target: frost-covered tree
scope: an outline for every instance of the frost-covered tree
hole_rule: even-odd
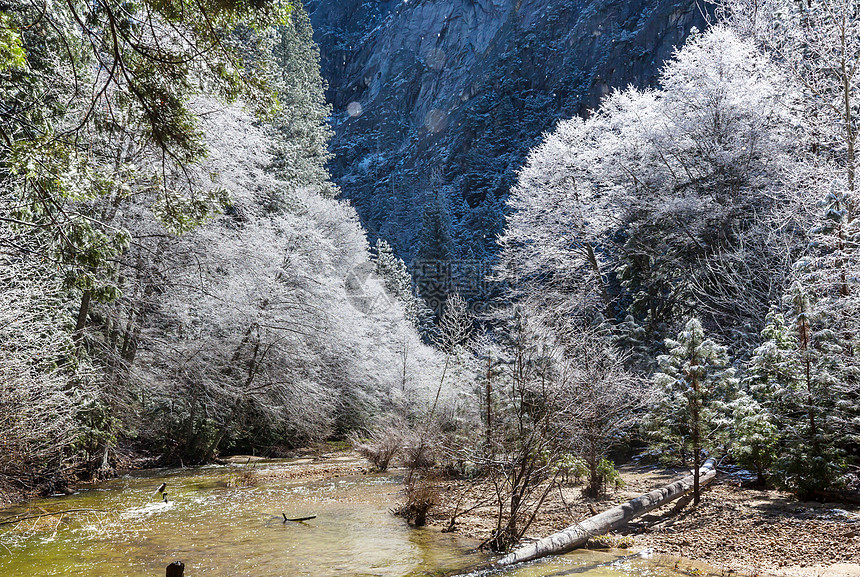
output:
[[[822,423],[829,401],[826,391],[820,389],[816,356],[809,350],[810,326],[810,305],[807,295],[799,284],[792,288],[792,323],[787,323],[782,314],[772,311],[762,332],[762,344],[756,348],[748,363],[744,383],[750,395],[741,395],[735,408],[736,424],[736,452],[743,463],[750,465],[757,471],[760,480],[769,472],[779,484],[800,493],[823,482],[825,485],[833,480],[834,465],[838,461],[833,454],[828,455],[828,464],[819,458],[811,457],[815,462],[806,468],[803,463],[822,446]]]
[[[587,314],[595,309],[611,319],[614,315],[607,277],[612,267],[612,257],[600,248],[613,224],[615,215],[590,172],[600,132],[589,122],[575,118],[560,124],[529,156],[509,199],[512,214],[508,217],[506,231],[499,241],[501,248],[499,274],[508,284],[514,298],[537,297],[562,303],[570,298],[565,308]]]
[[[474,369],[481,374],[480,390],[483,430],[470,423],[451,447],[463,459],[477,463],[487,474],[494,490],[493,503],[497,511],[496,526],[488,545],[496,550],[505,550],[518,541],[531,525],[548,494],[558,486],[560,475],[572,458],[581,459],[586,465],[588,479],[587,494],[601,495],[614,468],[607,456],[612,447],[622,443],[647,395],[647,386],[625,368],[624,359],[612,345],[607,333],[597,328],[583,328],[577,319],[556,319],[557,325],[548,325],[546,316],[528,304],[519,304],[494,310],[491,322],[495,329],[481,344],[481,360]]]
[[[828,316],[822,315],[809,291],[797,281],[786,296],[789,306],[791,323],[789,343],[797,343],[790,366],[795,369],[792,379],[771,389],[771,402],[780,420],[781,442],[783,449],[774,467],[783,485],[804,497],[837,484],[843,471],[842,453],[854,430],[851,423],[855,404],[843,378],[842,347],[835,333],[828,326]]]
[[[762,344],[754,350],[747,364],[744,384],[755,399],[766,407],[776,419],[777,426],[782,430],[785,424],[780,417],[786,414],[792,398],[800,387],[803,376],[802,366],[797,353],[799,349],[795,333],[782,314],[773,309],[766,318],[766,324],[761,334]]]
[[[662,89],[649,112],[637,112],[639,98],[605,104],[613,131],[623,141],[626,124],[639,125],[646,152],[635,151],[627,156],[610,155],[607,167],[614,182],[625,183],[630,197],[617,199],[625,209],[626,232],[618,277],[632,300],[628,308],[654,335],[665,331],[673,321],[693,310],[735,342],[746,340],[743,326],[758,324],[786,281],[786,249],[799,242],[795,239],[781,240],[775,230],[782,230],[774,199],[780,196],[775,189],[789,146],[791,93],[777,68],[749,42],[743,41],[727,29],[718,26],[694,35],[661,72]]]
[[[497,510],[496,525],[488,544],[494,551],[505,551],[519,541],[534,521],[543,502],[556,485],[558,474],[557,464],[567,448],[565,429],[565,388],[568,362],[558,342],[519,305],[498,313],[504,330],[500,332],[493,356],[498,359],[493,378],[493,417],[484,444],[467,441],[460,449],[465,458],[475,461],[485,468],[494,491],[494,505]]]
[[[0,240],[5,266],[42,285],[46,308],[10,325],[20,343],[41,334],[51,361],[30,370],[45,386],[33,388],[27,379],[7,379],[14,390],[3,398],[26,421],[44,416],[39,409],[24,411],[17,401],[37,391],[57,417],[56,441],[61,457],[30,444],[34,455],[60,470],[71,459],[92,469],[110,469],[117,444],[146,450],[166,461],[204,461],[228,446],[283,447],[361,427],[389,412],[420,413],[431,403],[440,355],[421,342],[401,302],[378,278],[355,286],[356,271],[373,269],[366,238],[353,209],[337,199],[327,172],[328,109],[308,19],[301,7],[282,2],[195,4],[179,10],[165,2],[105,3],[24,3],[0,7],[0,110],[5,121],[0,129]],[[59,353],[45,322],[66,338]]]
[[[433,314],[423,301],[416,296],[413,289],[412,278],[405,263],[393,253],[391,246],[384,239],[378,239],[373,249],[372,260],[375,266],[376,274],[382,278],[386,289],[390,294],[397,298],[403,307],[407,318],[413,325],[423,333],[427,332],[433,322]]]
[[[651,412],[649,423],[652,437],[656,442],[656,446],[670,448],[681,452],[682,458],[691,454],[694,467],[694,503],[699,503],[699,472],[703,450],[713,450],[724,443],[730,424],[729,404],[736,396],[737,384],[734,369],[729,367],[726,348],[705,337],[701,323],[695,318],[689,321],[676,338],[666,340],[667,354],[658,358],[659,369],[654,376],[654,383],[658,390],[658,398]]]
[[[297,187],[268,171],[273,135],[240,108],[209,109],[206,122],[210,155],[207,166],[231,197],[231,204],[222,216],[183,237],[177,247],[166,254],[171,282],[163,290],[157,312],[145,328],[138,355],[141,372],[161,391],[148,406],[168,436],[165,440],[187,459],[205,460],[230,443],[252,443],[259,447],[295,444],[370,425],[375,417],[394,405],[386,399],[407,383],[422,393],[430,388],[417,366],[433,367],[437,360],[419,341],[399,299],[387,293],[384,280],[355,273],[372,269],[367,241],[352,207],[318,193],[318,188]],[[399,351],[410,350],[408,360],[401,362]]]
[[[780,427],[785,448],[775,466],[783,484],[805,495],[825,488],[839,479],[840,450],[857,451],[858,380],[855,347],[858,322],[856,275],[858,264],[857,248],[856,187],[858,120],[860,81],[856,73],[860,49],[860,4],[847,0],[812,0],[807,2],[734,0],[725,3],[726,14],[732,27],[752,39],[784,69],[786,77],[797,86],[798,131],[799,146],[785,186],[795,194],[791,209],[802,216],[797,225],[809,229],[807,248],[794,264],[794,286],[784,291],[790,309],[789,324],[798,349],[791,357],[799,366],[794,387],[783,388],[778,414],[787,424]]]
[[[780,2],[773,13],[772,32],[764,40],[766,47],[778,55],[782,64],[802,86],[804,109],[803,121],[816,151],[833,163],[847,191],[853,195],[857,165],[858,112],[860,112],[860,80],[856,69],[860,54],[860,4],[853,0],[811,0],[806,2]],[[849,197],[847,201],[848,221],[854,221],[854,199]]]
[[[751,396],[742,390],[738,396],[731,404],[734,421],[732,435],[733,446],[732,451],[733,455],[741,465],[749,467],[756,473],[758,485],[763,485],[771,468],[777,457],[779,446],[779,431],[776,425],[774,416]]]
[[[197,119],[188,104],[198,90],[230,100],[242,94],[248,102],[257,101],[260,110],[269,109],[267,75],[255,73],[239,59],[239,51],[259,55],[265,44],[265,29],[284,20],[290,7],[282,2],[194,4],[179,10],[162,2],[139,2],[131,5],[116,1],[49,3],[25,1],[3,7],[4,33],[13,58],[0,74],[0,103],[4,118],[0,162],[4,166],[1,198],[8,223],[40,233],[39,253],[58,262],[70,287],[80,292],[77,330],[83,329],[91,300],[105,301],[117,298],[113,262],[128,246],[127,234],[92,205],[129,194],[140,179],[140,158],[130,158],[143,149],[149,160],[144,186],[157,193],[150,201],[154,215],[169,227],[185,231],[210,215],[221,199],[216,190],[195,187],[176,177],[205,154]],[[250,26],[261,32],[239,40],[232,32]]]
[[[601,331],[570,328],[563,340],[565,344],[565,354],[569,360],[569,376],[562,394],[565,401],[560,417],[566,430],[571,453],[585,461],[588,471],[588,484],[585,490],[586,495],[597,498],[603,493],[607,478],[606,466],[612,449],[624,443],[630,430],[639,420],[641,411],[650,396],[645,382],[626,367],[625,359]]]
[[[610,94],[590,118],[564,121],[530,155],[509,200],[512,212],[501,240],[502,252],[499,276],[513,288],[512,295],[536,295],[592,321],[608,320],[650,349],[659,348],[661,339],[694,310],[732,341],[745,343],[756,338],[756,327],[787,284],[788,265],[802,243],[794,227],[782,226],[786,217],[776,201],[787,194],[778,187],[790,149],[793,93],[779,70],[756,46],[723,26],[714,26],[706,32],[694,34],[662,69],[660,90],[627,89]]]
[[[857,219],[852,219],[852,192],[838,181],[819,203],[823,216],[810,232],[810,250],[794,265],[798,279],[786,297],[792,306],[803,369],[802,387],[806,390],[809,422],[806,436],[815,452],[827,446],[834,450],[842,450],[856,445],[860,437],[859,415],[860,375],[857,368],[857,332],[860,327],[860,301],[855,272],[859,265],[857,245],[860,234]],[[832,480],[836,476],[829,474],[821,476]]]
[[[441,392],[446,382],[446,376],[449,380],[455,380],[463,366],[473,341],[475,328],[474,326],[475,320],[469,309],[465,299],[455,293],[446,300],[438,326],[433,336],[434,344],[445,356],[438,387],[430,412],[431,420],[436,410]],[[453,372],[454,379],[449,376],[449,371]]]
[[[100,445],[80,426],[95,399],[97,376],[89,365],[77,363],[66,310],[67,298],[61,284],[47,263],[23,262],[2,254],[0,258],[0,278],[4,287],[0,294],[0,432],[0,495],[36,494],[44,490],[57,491],[74,479],[76,460],[92,460],[95,468],[101,464],[103,455],[97,452]],[[75,447],[90,450],[95,454],[74,454]],[[26,242],[20,235],[15,241]]]
[[[164,2],[77,2],[49,3],[25,1],[0,6],[0,108],[3,118],[0,137],[0,248],[25,281],[35,277],[49,292],[56,332],[73,336],[74,350],[58,354],[57,371],[42,374],[45,384],[64,379],[88,384],[86,396],[75,397],[67,381],[69,406],[56,409],[56,426],[65,428],[72,413],[75,441],[62,458],[77,462],[78,474],[110,469],[120,421],[131,412],[129,378],[140,332],[140,322],[164,285],[152,257],[168,246],[171,235],[189,231],[217,212],[224,200],[223,191],[197,170],[205,154],[204,138],[191,102],[200,91],[231,101],[242,95],[259,113],[270,113],[268,75],[251,72],[252,55],[263,56],[268,28],[284,20],[290,8],[281,2],[197,4],[178,10]],[[46,315],[15,324],[21,343],[35,335],[45,335],[45,351],[53,350],[56,335],[45,332]],[[44,461],[69,474],[66,465],[46,456]],[[257,32],[241,39],[233,33],[252,26]],[[45,390],[45,410],[59,397]],[[29,394],[22,380],[20,394]],[[34,476],[45,470],[33,466]],[[124,423],[132,431],[136,422]]]

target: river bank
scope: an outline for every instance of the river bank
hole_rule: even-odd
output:
[[[737,481],[722,474],[703,494],[701,503],[696,507],[688,506],[678,512],[671,513],[674,503],[637,520],[621,533],[594,540],[597,546],[620,546],[634,550],[651,549],[656,554],[672,558],[700,561],[724,574],[785,577],[860,577],[860,507],[833,503],[799,502],[788,493],[772,490],[757,490],[744,487]],[[673,481],[684,474],[682,470],[627,465],[619,469],[626,485],[602,500],[583,499],[580,487],[567,487],[551,493],[540,514],[528,531],[528,538],[543,537],[620,503]],[[448,481],[438,483],[439,505],[432,510],[429,518],[432,525],[446,527],[455,509],[466,509],[479,499],[485,488],[479,486],[468,488],[464,482]],[[487,539],[496,525],[496,512],[489,506],[477,508],[458,518],[456,525],[458,531],[480,540]]]
[[[860,577],[860,507],[833,503],[801,502],[786,492],[746,488],[739,480],[721,474],[704,492],[699,507],[688,506],[677,512],[672,512],[675,502],[635,521],[624,532],[596,540],[595,546],[628,548],[634,551],[648,549],[667,559],[699,561],[726,574],[783,577]],[[685,470],[650,466],[625,465],[619,469],[625,485],[600,500],[582,498],[581,487],[569,486],[551,494],[528,533],[528,537],[537,538],[551,534],[591,515],[671,482],[683,475]],[[436,485],[436,502],[428,516],[428,526],[447,529],[453,512],[471,508],[489,488],[456,480],[441,480]],[[311,457],[299,468],[277,474],[297,479],[316,480],[371,471],[371,466],[352,453],[329,453]],[[487,504],[457,517],[455,532],[477,541],[486,541],[495,527],[495,509]]]
[[[699,569],[687,560],[702,562],[716,574],[787,577],[860,577],[860,508],[829,503],[798,502],[785,492],[748,489],[729,476],[722,475],[704,493],[700,505],[669,514],[673,504],[635,521],[624,533],[595,540],[598,547],[623,547],[633,552],[651,549],[661,565],[671,567],[676,561],[691,574],[704,575],[708,569]],[[327,489],[366,475],[372,486],[384,478],[389,478],[387,491],[395,501],[404,499],[396,480],[405,470],[392,470],[393,479],[373,473],[370,465],[353,452],[315,449],[291,460],[289,466],[280,466],[260,457],[238,456],[223,460],[226,466],[205,470],[206,480],[188,484],[177,469],[175,481],[169,481],[171,500],[201,503],[224,498],[231,508],[259,509],[259,495],[267,495],[277,486],[303,494],[303,486],[315,486],[310,509],[330,500]],[[551,495],[526,536],[539,538],[643,493],[671,482],[683,474],[682,470],[627,465],[620,468],[625,485],[602,500],[583,499],[580,487],[567,486]],[[427,519],[432,535],[448,526],[454,510],[468,508],[488,488],[458,480],[439,480],[434,505]],[[458,517],[453,535],[475,544],[489,537],[495,526],[495,511],[487,504]],[[351,506],[364,500],[357,486],[338,498]],[[152,487],[145,485],[146,490],[139,490],[148,516],[160,507],[147,496]],[[42,520],[48,533],[56,531],[57,517]],[[306,513],[296,502],[283,510]],[[211,491],[204,501],[197,500],[196,491]],[[118,479],[108,486],[126,486],[130,480]],[[278,506],[272,506],[272,520],[279,512]],[[390,523],[399,526],[403,522],[390,517]],[[183,485],[181,492],[176,486],[180,480]],[[86,484],[78,490],[89,491]],[[383,507],[382,516],[390,516]]]

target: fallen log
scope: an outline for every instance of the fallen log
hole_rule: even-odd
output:
[[[284,519],[284,524],[288,521],[295,522],[301,522],[314,519],[316,518],[316,515],[312,515],[303,517],[293,518],[288,518],[285,513],[281,513]]]
[[[640,496],[626,503],[612,508],[554,534],[518,548],[493,563],[493,567],[503,567],[555,554],[562,554],[585,544],[591,537],[607,533],[623,526],[633,519],[679,498],[693,490],[694,476],[693,473],[675,482]],[[716,476],[715,459],[708,459],[700,469],[700,486],[704,486]]]

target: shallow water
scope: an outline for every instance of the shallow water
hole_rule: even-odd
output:
[[[319,482],[287,480],[267,475],[257,486],[234,487],[243,466],[150,471],[106,482],[73,495],[39,500],[22,507],[0,510],[0,520],[18,515],[82,508],[103,511],[70,513],[0,527],[0,575],[103,577],[161,576],[170,561],[183,560],[187,577],[210,576],[315,576],[371,576],[394,577],[443,573],[474,566],[488,558],[473,551],[475,544],[454,534],[443,534],[433,529],[411,529],[387,511],[399,499],[400,479],[391,475],[347,476]],[[625,559],[607,553],[583,551],[509,571],[503,575],[522,577],[574,575],[597,576],[669,576],[674,574],[641,557]],[[281,514],[294,517],[315,513],[318,517],[305,523],[283,522]],[[258,473],[296,466],[285,462],[257,465]],[[152,493],[163,482],[167,482],[167,504]]]

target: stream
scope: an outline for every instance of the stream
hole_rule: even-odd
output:
[[[400,497],[400,477],[390,474],[344,476],[322,481],[303,481],[277,475],[308,460],[280,460],[253,465],[262,479],[259,483],[246,483],[242,473],[251,465],[214,466],[143,471],[84,488],[70,496],[51,497],[0,510],[0,521],[27,515],[75,509],[94,509],[0,526],[0,576],[163,577],[167,563],[179,559],[186,564],[186,577],[214,576],[233,577],[302,576],[333,577],[438,575],[471,567],[488,559],[486,554],[474,552],[476,543],[455,534],[445,534],[433,528],[413,529],[388,511]],[[677,574],[642,556],[623,556],[601,551],[578,551],[567,555],[509,570],[497,575],[524,577],[575,575],[587,576],[669,577]],[[283,522],[282,512],[291,517],[318,515],[307,523]],[[166,483],[167,502],[153,492],[162,482]]]

